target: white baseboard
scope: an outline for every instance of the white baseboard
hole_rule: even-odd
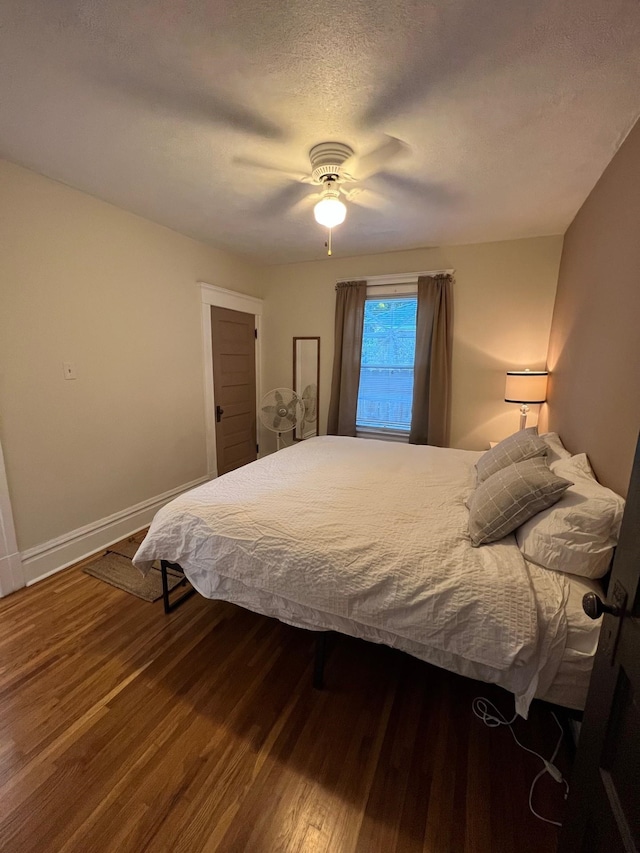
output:
[[[21,554],[16,552],[0,558],[0,596],[4,597],[19,588],[25,585],[22,571]]]
[[[75,530],[22,552],[22,566],[27,587],[95,553],[149,525],[156,512],[174,497],[207,481],[210,477],[201,478]]]

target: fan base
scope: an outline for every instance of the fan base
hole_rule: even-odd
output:
[[[344,162],[352,156],[354,152],[348,145],[338,142],[323,142],[312,147],[309,153],[312,169],[312,176],[315,183],[322,183],[327,176],[332,176],[341,177],[341,167]]]

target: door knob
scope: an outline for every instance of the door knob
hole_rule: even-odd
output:
[[[605,613],[618,617],[622,611],[620,606],[606,604],[596,593],[592,592],[584,594],[582,601],[583,611],[592,619],[597,619]]]
[[[224,415],[224,410],[218,405],[216,407],[216,421],[220,423],[223,413]]]

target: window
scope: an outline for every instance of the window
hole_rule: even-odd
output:
[[[361,365],[356,422],[358,428],[409,433],[412,407],[416,328],[417,295],[410,294],[399,296],[371,296],[366,299],[365,308]]]

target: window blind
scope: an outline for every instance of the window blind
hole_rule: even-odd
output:
[[[417,296],[403,296],[397,297],[367,298],[365,305],[362,353],[356,422],[357,426],[375,429],[409,431],[411,422],[416,329]]]

